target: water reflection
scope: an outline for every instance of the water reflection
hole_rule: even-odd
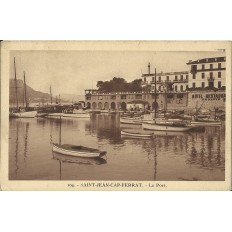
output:
[[[57,179],[115,180],[224,180],[225,158],[225,127],[218,127],[206,128],[205,130],[188,133],[176,132],[155,132],[153,138],[146,139],[121,137],[121,129],[118,115],[93,115],[91,119],[87,120],[73,119],[62,119],[62,126],[59,119],[14,119],[10,120],[9,174],[10,179],[20,179],[24,180],[31,179]],[[63,144],[66,143],[92,147],[107,151],[107,160],[103,158],[94,159],[71,157],[55,153],[52,153],[51,142],[59,142]]]

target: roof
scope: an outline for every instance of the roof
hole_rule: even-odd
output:
[[[190,72],[188,71],[179,71],[177,72],[169,72],[163,73],[165,72],[156,73],[156,77],[157,76],[161,76],[172,75],[178,75],[187,74]],[[152,74],[142,74],[142,77],[146,77],[153,76],[155,75],[155,73],[150,73]]]
[[[186,63],[187,65],[192,64],[207,63],[220,62],[224,62],[226,61],[226,57],[225,56],[223,57],[217,57],[209,58],[199,59],[194,61],[190,60],[188,61],[190,62]]]

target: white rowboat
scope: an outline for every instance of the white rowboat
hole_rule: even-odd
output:
[[[153,133],[149,133],[139,132],[135,132],[125,131],[121,131],[121,135],[124,136],[136,137],[140,137],[145,138],[143,137],[147,138],[151,138],[153,135]]]
[[[149,123],[147,122],[145,123],[146,122],[142,123],[142,128],[147,130],[164,131],[174,131],[178,132],[178,131],[182,132],[191,130],[192,128],[193,127],[187,126],[181,126],[167,125],[169,124],[165,125],[161,125],[154,123]]]
[[[77,146],[69,144],[65,144],[61,145],[54,143],[52,145],[52,149],[53,151],[61,154],[73,156],[78,157],[90,157],[88,158],[95,157],[100,157],[105,155],[106,153],[105,151],[101,151],[97,149],[90,148],[82,146]]]
[[[37,115],[37,111],[27,111],[29,112],[24,112],[12,113],[11,115],[12,117],[21,118],[33,118]]]

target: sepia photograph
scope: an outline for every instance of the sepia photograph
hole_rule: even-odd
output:
[[[230,97],[227,93],[230,88],[227,75],[228,61],[226,50],[227,43],[214,44],[217,49],[205,49],[191,48],[187,43],[181,42],[186,49],[179,49],[174,42],[170,50],[166,49],[164,41],[161,50],[158,43],[134,42],[128,43],[118,42],[113,49],[114,42],[95,42],[88,44],[78,43],[78,50],[63,46],[57,49],[46,48],[46,41],[42,50],[34,41],[31,47],[26,43],[25,49],[17,43],[8,52],[8,58],[5,62],[7,74],[4,78],[9,91],[5,99],[8,103],[8,154],[4,154],[7,158],[7,177],[8,181],[50,181],[67,182],[66,186],[73,188],[121,188],[146,189],[167,188],[170,182],[197,183],[202,182],[213,183],[218,182],[227,183],[226,172],[230,166],[231,152],[226,140],[230,132],[226,126],[231,119],[226,117],[231,110],[226,105]],[[6,47],[12,43],[6,41]],[[199,43],[201,48],[205,43]]]

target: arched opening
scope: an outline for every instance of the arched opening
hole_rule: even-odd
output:
[[[115,110],[116,105],[115,102],[111,102],[111,109],[114,110]]]
[[[102,102],[99,102],[98,105],[98,109],[100,109],[101,111],[102,107]]]
[[[178,86],[176,84],[175,89],[175,91],[178,91]]]
[[[108,102],[105,102],[104,105],[104,109],[107,110],[109,109],[109,105]]]
[[[92,109],[96,109],[97,107],[97,106],[96,102],[93,102],[92,105]]]
[[[86,107],[88,109],[92,108],[91,107],[91,106],[90,102],[87,102]]]
[[[157,103],[153,102],[152,104],[152,108],[154,111],[155,108],[158,109],[158,103],[156,102]]]
[[[124,111],[126,111],[126,104],[127,103],[123,102],[121,104],[121,109]]]

